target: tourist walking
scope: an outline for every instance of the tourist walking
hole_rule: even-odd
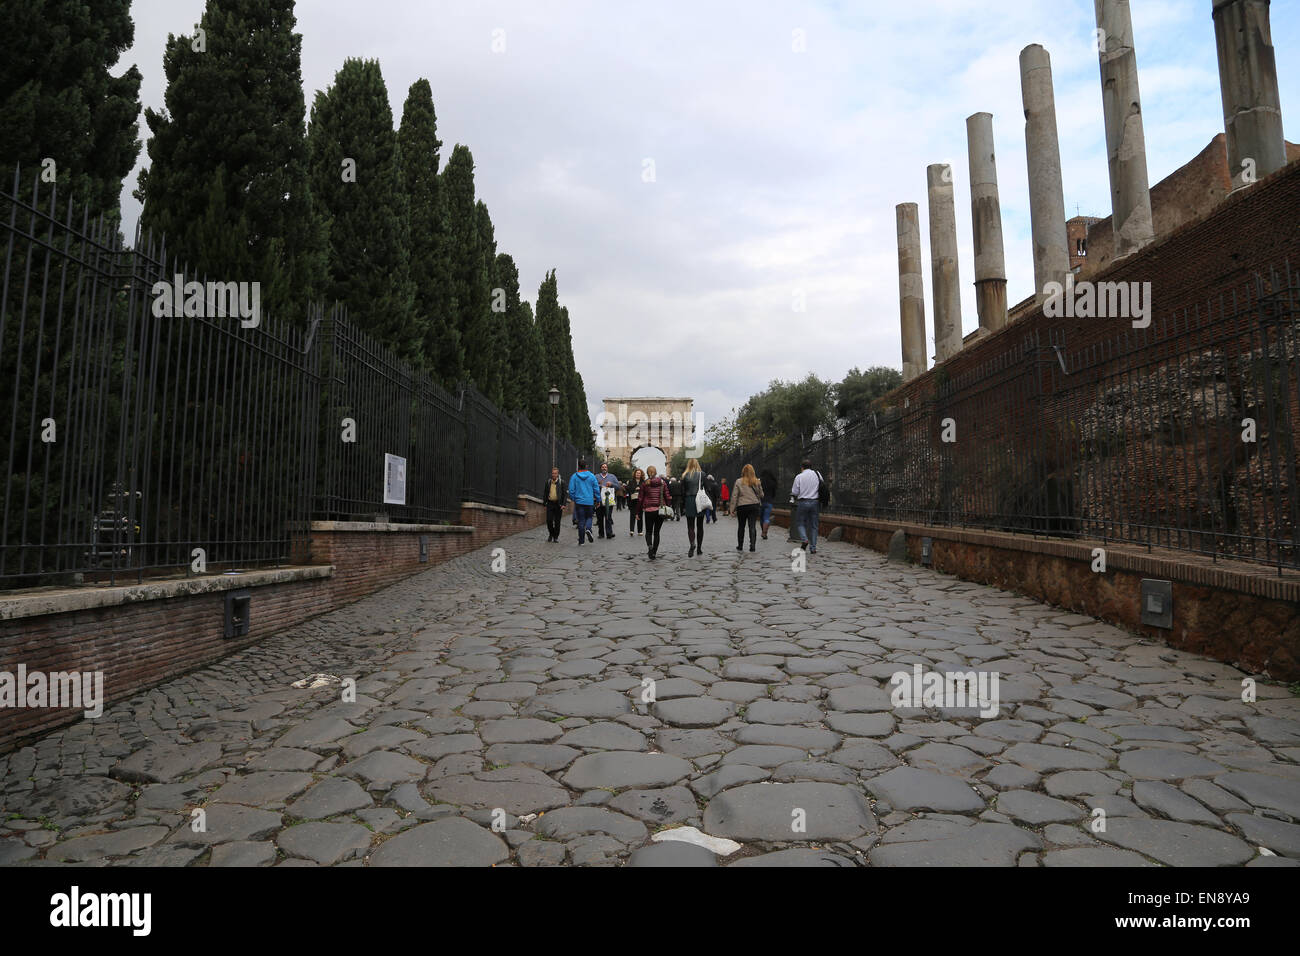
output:
[[[702,548],[707,509],[701,509],[697,500],[699,491],[704,487],[704,476],[697,459],[690,459],[681,480],[681,494],[678,499],[680,510],[685,513],[690,547],[688,558],[702,553]]]
[[[638,467],[625,485],[625,489],[627,497],[629,514],[629,536],[640,535],[643,530],[643,516],[639,502],[639,495],[640,487],[645,480],[643,471]]]
[[[662,508],[671,503],[669,484],[657,475],[657,468],[651,464],[646,471],[647,478],[639,488],[640,504],[644,517],[648,559],[655,560],[660,541],[660,529],[664,519],[661,513]]]
[[[599,538],[614,538],[614,513],[616,509],[617,493],[620,483],[616,476],[608,472],[608,464],[602,463],[600,467],[600,474],[596,476],[599,487],[599,499],[596,513]]]
[[[819,496],[821,481],[820,475],[811,468],[811,462],[806,459],[801,462],[801,470],[794,480],[791,493],[795,506],[794,519],[802,548],[812,554],[816,553],[819,512]]]
[[[743,467],[741,477],[736,480],[734,490],[735,513],[738,521],[737,540],[737,551],[742,550],[746,527],[749,535],[749,551],[755,551],[757,532],[756,528],[762,501],[762,486],[755,473],[752,465],[747,464]]]
[[[731,492],[724,477],[721,482],[720,497],[722,511],[724,515],[730,515],[730,506]]]
[[[716,523],[717,519],[717,512],[719,500],[719,486],[713,475],[706,475],[704,478],[704,489],[710,501],[710,505],[706,512],[706,521],[710,523]]]
[[[764,469],[760,477],[763,494],[762,506],[760,518],[761,533],[762,539],[767,540],[777,488],[777,479],[770,469]]]
[[[681,492],[681,480],[674,476],[669,478],[670,492],[672,500],[679,503],[678,507],[674,508],[674,520],[679,521],[683,518],[683,510],[680,504],[683,500]]]
[[[578,532],[578,545],[582,545],[584,541],[593,542],[591,528],[593,515],[599,492],[598,479],[588,470],[585,458],[578,461],[578,471],[571,476],[568,487],[568,495],[573,503]]]
[[[558,468],[553,467],[542,496],[546,509],[546,516],[548,532],[548,542],[557,542],[559,538],[563,509],[567,499],[567,490],[562,479]]]

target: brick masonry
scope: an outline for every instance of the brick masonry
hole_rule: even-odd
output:
[[[225,594],[236,582],[217,590],[178,593],[174,583],[130,587],[98,606],[66,611],[0,614],[0,670],[13,674],[21,662],[29,672],[104,672],[104,704],[123,699],[341,605],[346,604],[430,566],[484,546],[492,541],[545,523],[545,510],[540,499],[521,496],[517,510],[464,503],[459,526],[395,526],[399,531],[365,523],[315,523],[312,527],[309,577],[285,581],[286,573],[260,575],[271,582],[258,586],[258,575],[237,583],[252,590],[250,636],[225,639]],[[0,709],[0,754],[48,730],[80,719],[80,709]],[[428,539],[428,562],[420,562],[420,536]],[[149,592],[176,594],[151,600]]]
[[[823,536],[842,526],[844,541],[887,553],[890,538],[900,526],[905,531],[909,560],[920,562],[922,537],[932,538],[932,567],[966,580],[1010,590],[1073,612],[1093,616],[1183,650],[1202,654],[1249,671],[1283,681],[1300,681],[1300,574],[1238,563],[1214,562],[1175,552],[1154,552],[1099,542],[1065,541],[1010,534],[887,522],[828,513],[821,516],[819,533]],[[1142,624],[1140,618],[1140,583],[1145,577],[1173,582],[1174,627],[1171,631]],[[1107,572],[1093,572],[1093,548],[1105,548]],[[775,510],[774,522],[788,528],[789,512]]]

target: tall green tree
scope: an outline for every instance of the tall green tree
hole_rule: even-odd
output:
[[[512,257],[500,252],[496,259],[497,280],[504,292],[507,307],[505,316],[507,360],[503,369],[504,377],[505,407],[508,411],[521,411],[536,425],[543,428],[549,424],[547,392],[550,386],[545,385],[540,344],[531,306],[520,299],[517,268]]]
[[[470,149],[457,143],[440,177],[440,191],[445,196],[449,230],[448,263],[455,330],[463,347],[466,373],[479,390],[487,394],[491,382],[483,379],[482,358],[475,353],[483,346],[485,318],[490,312],[490,281],[482,246],[482,236],[474,192],[474,163]]]
[[[410,273],[414,284],[417,322],[421,328],[425,364],[436,379],[446,386],[453,386],[465,376],[464,348],[456,327],[449,260],[450,222],[439,175],[441,141],[437,138],[436,117],[430,84],[427,79],[421,78],[410,86],[404,106],[398,136],[403,182],[410,213]]]
[[[872,403],[878,398],[902,384],[902,376],[899,370],[883,366],[875,366],[862,371],[855,367],[849,371],[843,381],[833,388],[836,416],[848,423],[857,421],[869,414]]]
[[[570,439],[579,448],[593,448],[592,426],[582,376],[577,370],[573,351],[570,318],[567,307],[561,306],[560,311],[562,332],[565,344],[565,360],[567,377],[570,384],[568,407],[570,426]]]
[[[92,215],[120,221],[120,192],[140,150],[137,131],[141,74],[134,65],[117,77],[111,71],[122,53],[132,45],[134,31],[129,0],[45,0],[41,2],[7,2],[0,5],[0,161],[0,189],[12,189],[16,165],[22,167],[21,189],[27,196],[46,159],[46,180],[52,175],[61,197],[89,206]],[[51,188],[42,184],[43,195]]]
[[[347,59],[327,90],[316,92],[308,136],[312,188],[330,219],[328,272],[325,290],[327,300],[345,304],[351,319],[410,361],[422,361],[424,335],[416,318],[415,286],[411,279],[409,210],[388,94],[378,60]]]
[[[835,427],[835,415],[832,385],[811,374],[799,382],[772,381],[765,391],[750,398],[737,413],[737,436],[744,447],[759,443],[771,444],[789,437],[795,437],[805,444],[813,440],[818,433]]]
[[[535,311],[535,322],[541,353],[541,364],[543,380],[547,391],[554,386],[564,393],[569,385],[562,352],[569,344],[561,325],[561,321],[556,274],[552,269],[545,276],[538,289]],[[557,433],[568,436],[568,414],[557,425]],[[566,397],[561,395],[561,408],[567,408]]]
[[[497,274],[497,259],[495,234],[487,206],[481,199],[475,203],[475,220],[478,237],[478,248],[481,259],[479,270],[486,289],[487,310],[476,316],[467,338],[467,363],[471,376],[482,392],[500,408],[506,408],[505,381],[505,370],[507,342],[507,294]]]
[[[313,198],[308,178],[301,71],[301,34],[295,32],[294,0],[209,0],[194,35],[169,35],[164,55],[166,110],[144,112],[151,132],[148,169],[141,172],[136,196],[143,202],[142,225],[167,236],[167,252],[209,276],[234,281],[260,281],[263,309],[301,323],[307,303],[320,297],[325,277],[326,223]],[[212,217],[218,206],[223,210],[219,222]]]

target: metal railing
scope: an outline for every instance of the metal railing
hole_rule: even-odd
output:
[[[551,435],[498,410],[470,388],[452,395],[348,322],[341,309],[312,308],[301,327],[263,313],[254,325],[214,308],[207,278],[169,262],[163,242],[138,235],[134,249],[124,248],[115,223],[97,221],[38,181],[22,193],[17,175],[11,192],[0,189],[4,252],[0,285],[0,455],[7,467],[0,524],[0,588],[105,583],[302,561],[311,518],[455,521],[463,499],[516,507],[518,493],[540,494],[550,463]],[[155,290],[172,286],[178,274],[182,282],[203,281],[206,292],[192,314],[167,315]],[[392,503],[389,456],[405,459],[403,503]],[[577,454],[568,442],[557,442],[557,455],[570,471]]]
[[[903,389],[866,419],[803,447],[793,440],[736,455],[712,466],[731,480],[745,463],[772,470],[780,480],[778,503],[784,501],[801,457],[807,457],[833,484],[830,511],[883,519],[1128,543],[1289,568],[1299,568],[1300,489],[1296,426],[1300,419],[1300,276],[1284,262],[1242,287],[1195,308],[1155,317],[1149,329],[1130,329],[1096,344],[1070,352],[1061,334],[1028,333],[1000,354],[951,379],[939,369],[923,388]]]

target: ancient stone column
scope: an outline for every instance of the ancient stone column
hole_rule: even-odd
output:
[[[982,111],[967,118],[972,218],[974,244],[976,296],[980,327],[992,333],[1007,323],[1007,302],[1005,258],[991,114]]]
[[[1138,78],[1129,0],[1094,0],[1109,164],[1116,260],[1135,252],[1154,239],[1154,233]]]
[[[1022,98],[1026,120],[1025,132],[1036,294],[1039,303],[1045,298],[1044,288],[1051,282],[1064,288],[1065,276],[1070,270],[1064,199],[1050,55],[1040,44],[1033,44],[1023,49],[1020,55]]]
[[[936,341],[936,360],[940,363],[960,351],[962,344],[962,331],[957,238],[952,170],[946,163],[927,166],[927,177],[935,337]]]
[[[1234,188],[1247,186],[1287,164],[1275,56],[1271,37],[1269,0],[1214,0],[1213,15],[1215,26],[1229,166]]]
[[[919,206],[915,203],[903,203],[896,206],[902,358],[904,381],[909,380],[925,372],[928,366],[925,330],[925,307],[923,286],[921,241],[919,225]]]

